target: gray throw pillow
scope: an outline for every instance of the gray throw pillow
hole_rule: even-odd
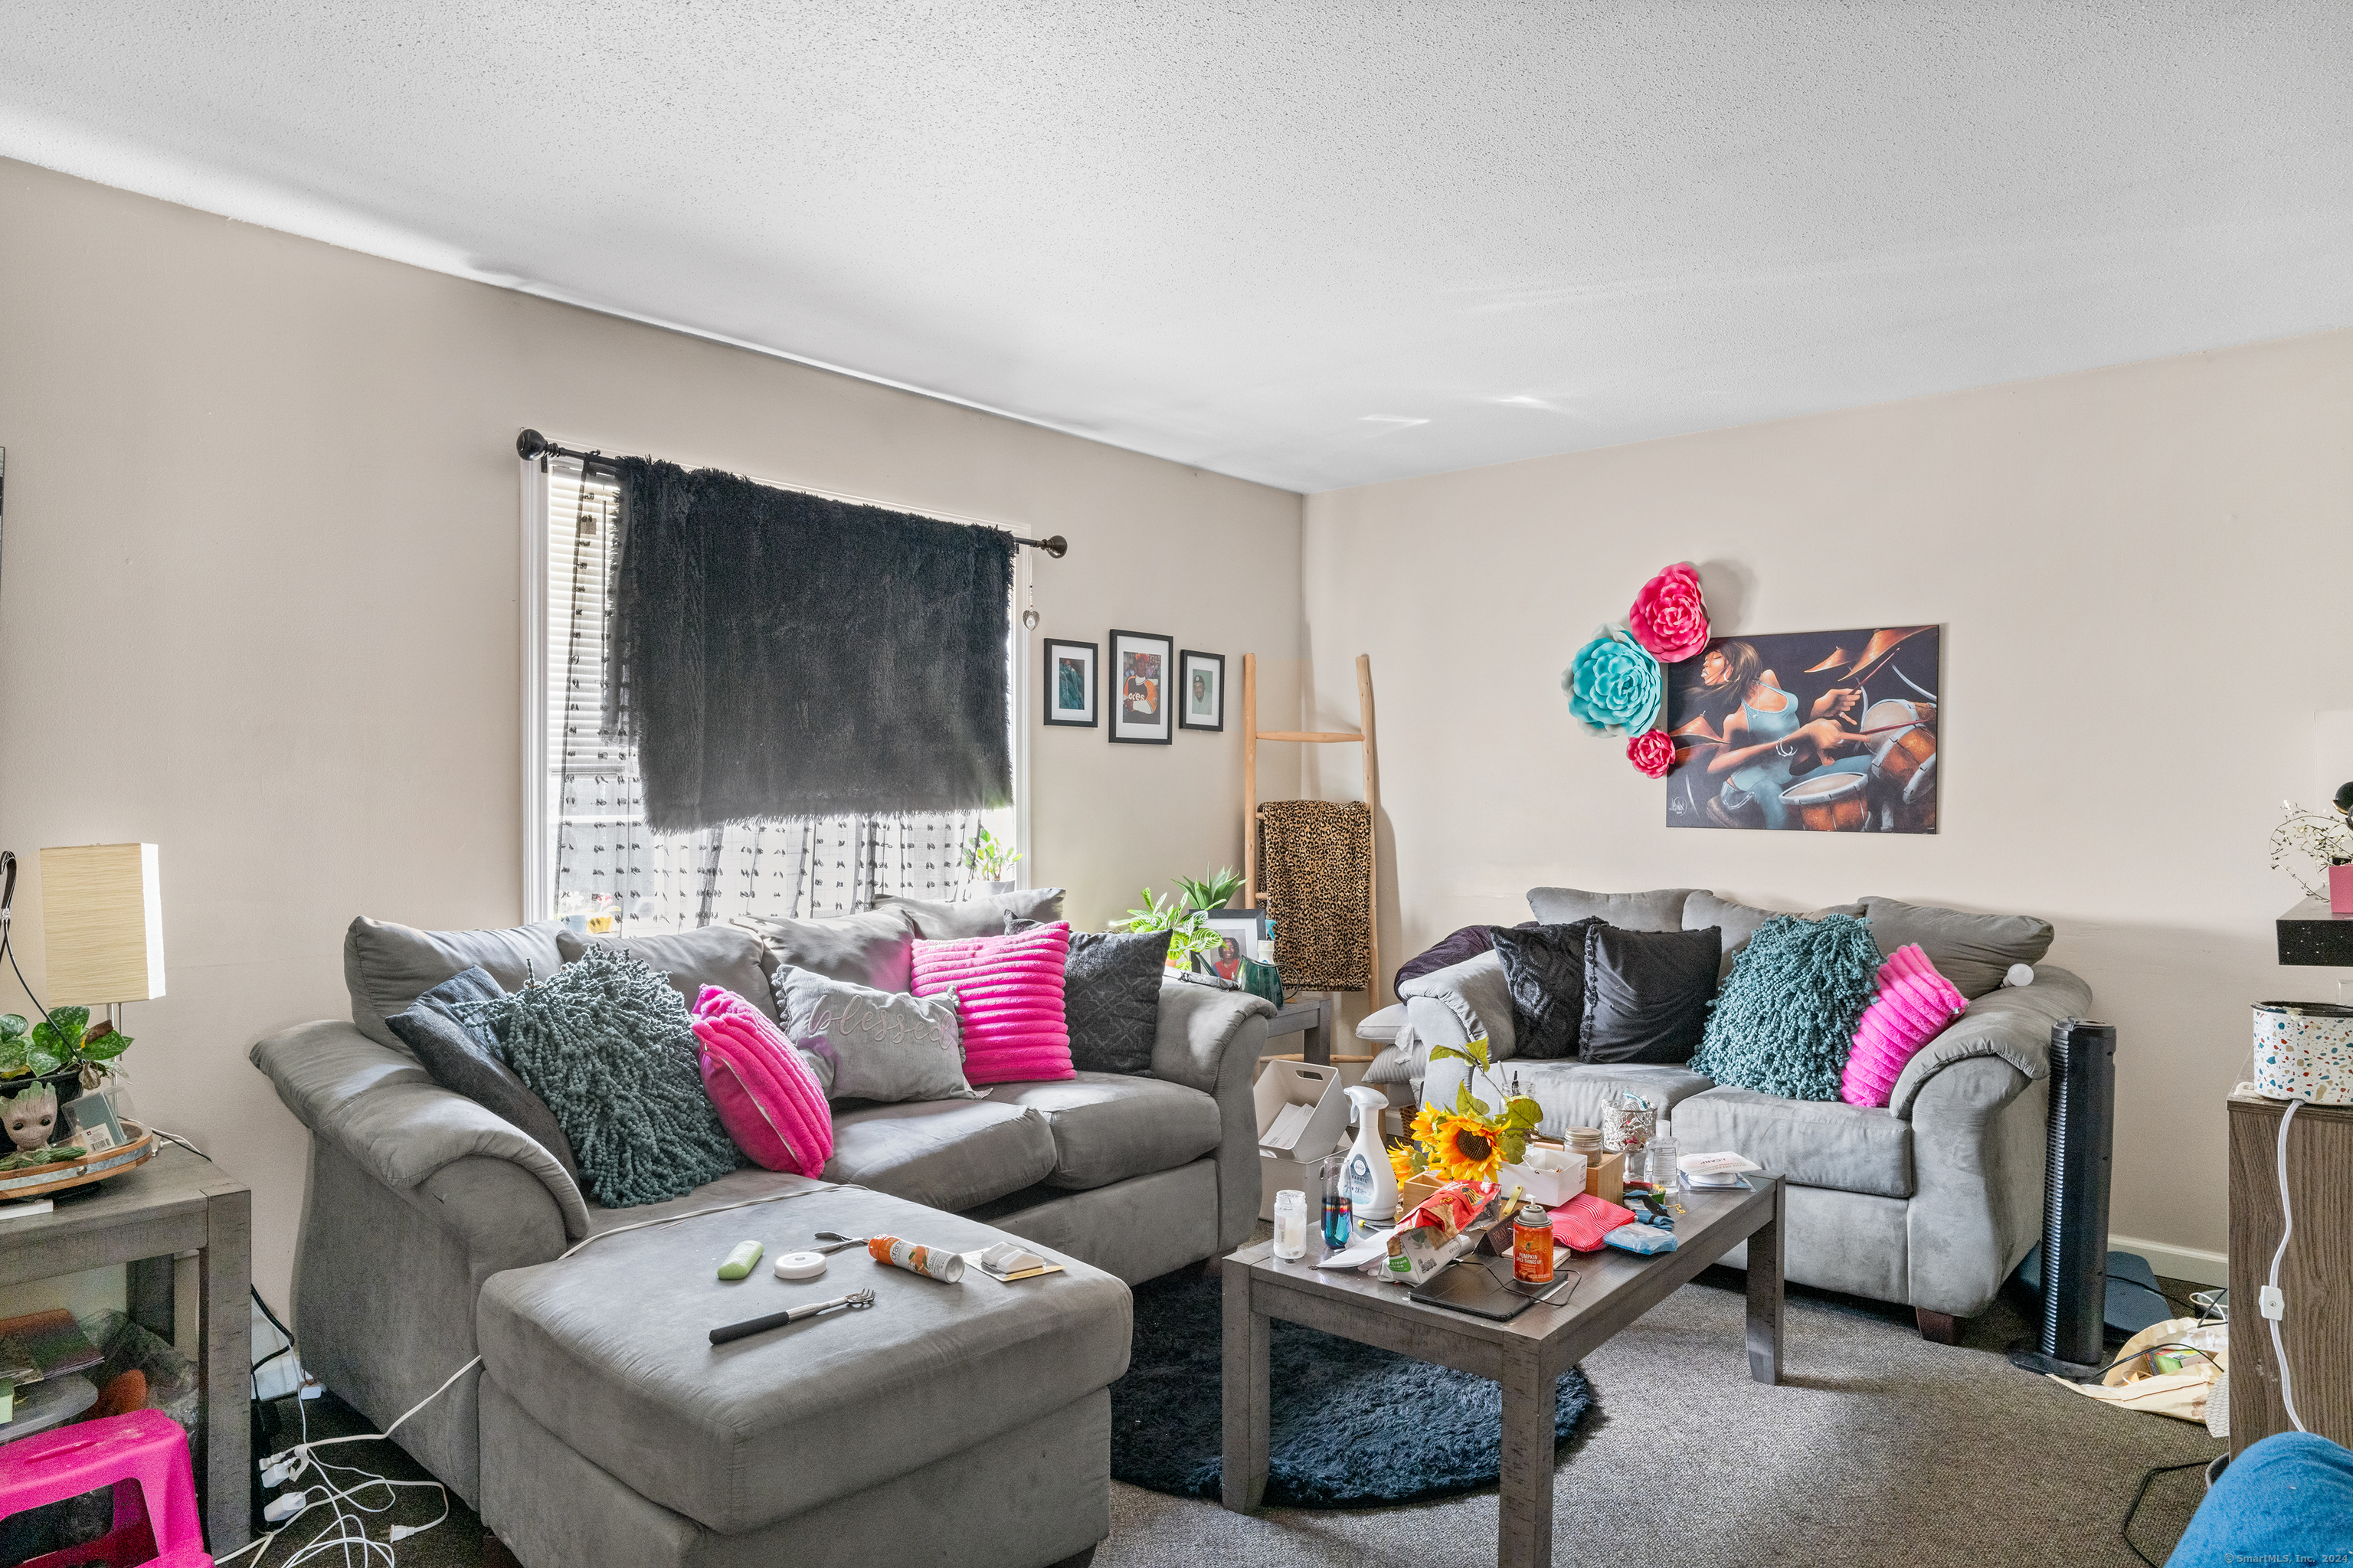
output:
[[[503,991],[517,991],[532,981],[549,980],[565,962],[554,939],[560,926],[553,920],[512,928],[428,931],[361,916],[353,920],[344,938],[343,963],[353,1022],[367,1037],[396,1049],[402,1044],[385,1020],[406,1009],[425,991],[469,968],[480,966]]]
[[[1006,934],[1008,916],[1049,923],[1060,918],[1064,889],[1054,887],[989,895],[952,904],[890,896],[877,900],[876,910],[897,910],[911,917],[918,937],[926,940],[957,940]]]
[[[1596,916],[1623,931],[1675,931],[1683,928],[1683,909],[1694,888],[1671,888],[1625,894],[1600,893],[1565,887],[1531,888],[1526,898],[1535,921],[1548,925],[1565,925]]]
[[[1071,934],[1066,968],[1065,1008],[1072,1065],[1077,1070],[1137,1075],[1149,1071],[1157,1031],[1159,998],[1168,939],[1166,932],[1118,933],[1075,931]]]
[[[745,929],[731,926],[710,926],[689,931],[619,937],[584,937],[567,928],[559,928],[555,944],[565,963],[576,961],[592,947],[636,959],[666,979],[692,1010],[704,985],[716,985],[745,999],[773,1018],[776,1013],[760,939]]]
[[[472,1100],[508,1121],[544,1147],[577,1184],[581,1176],[569,1141],[544,1101],[528,1088],[507,1064],[489,1024],[462,1019],[450,1004],[492,1001],[504,993],[481,967],[472,967],[426,991],[410,1007],[385,1019],[386,1027],[407,1047],[438,1085]]]
[[[1884,956],[1905,945],[1917,944],[1933,965],[1966,997],[1973,1001],[1997,991],[2011,964],[2040,964],[2052,943],[2054,933],[2051,923],[2032,916],[1976,914],[1935,906],[1916,906],[1873,895],[1862,900],[1874,943]]]
[[[775,973],[775,994],[785,1032],[817,1075],[828,1100],[902,1101],[981,1097],[964,1078],[960,1018],[952,993],[930,998],[883,991],[785,966]]]
[[[1683,929],[1694,931],[1715,926],[1722,933],[1723,951],[1719,966],[1719,980],[1728,976],[1737,955],[1765,921],[1793,912],[1770,910],[1732,902],[1706,890],[1693,891],[1683,906]],[[1799,917],[1816,921],[1832,914],[1860,918],[1865,911],[1859,902],[1803,912]]]
[[[769,916],[744,916],[738,923],[758,935],[766,950],[768,969],[787,965],[828,978],[886,991],[907,991],[912,990],[912,950],[915,937],[912,922],[902,910],[880,909],[849,916],[805,920]]]

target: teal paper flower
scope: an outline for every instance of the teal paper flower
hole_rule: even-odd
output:
[[[1562,681],[1572,715],[1590,732],[1598,736],[1638,734],[1651,728],[1662,703],[1662,674],[1658,660],[1637,642],[1623,625],[1603,628],[1575,656]]]

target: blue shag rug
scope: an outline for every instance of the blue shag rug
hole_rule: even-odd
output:
[[[1273,1506],[1334,1508],[1397,1504],[1453,1496],[1497,1484],[1500,1467],[1500,1384],[1276,1319],[1271,1334],[1271,1465],[1265,1501]],[[1135,1287],[1134,1342],[1130,1371],[1112,1386],[1112,1475],[1115,1479],[1176,1496],[1216,1499],[1222,1477],[1221,1285],[1189,1270]],[[1558,1380],[1556,1436],[1566,1444],[1594,1407],[1594,1393],[1580,1370],[1571,1370]]]

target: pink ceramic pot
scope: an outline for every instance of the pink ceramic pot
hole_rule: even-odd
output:
[[[2331,865],[2328,869],[2329,901],[2332,913],[2337,915],[2353,915],[2353,864]]]

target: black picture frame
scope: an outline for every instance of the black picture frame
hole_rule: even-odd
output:
[[[1110,670],[1104,683],[1104,694],[1110,698],[1107,727],[1112,744],[1172,745],[1175,725],[1170,694],[1175,655],[1173,638],[1163,634],[1113,629],[1108,632]],[[1129,716],[1140,708],[1135,700],[1146,694],[1153,700],[1155,717],[1149,721]]]
[[[1178,726],[1184,729],[1203,732],[1220,732],[1224,729],[1225,657],[1221,654],[1185,649],[1178,654]],[[1205,669],[1214,668],[1215,715],[1209,722],[1195,722],[1193,696],[1196,664]]]
[[[1208,927],[1235,944],[1243,956],[1255,959],[1258,942],[1271,936],[1271,911],[1266,906],[1254,907],[1228,907],[1206,912],[1205,919]]]
[[[1099,646],[1094,642],[1049,637],[1043,641],[1043,706],[1040,715],[1045,725],[1070,727],[1095,727],[1099,725],[1101,681]],[[1084,704],[1078,709],[1068,708],[1060,700],[1064,694],[1059,679],[1064,653],[1083,654]],[[1055,716],[1077,712],[1083,716]]]

